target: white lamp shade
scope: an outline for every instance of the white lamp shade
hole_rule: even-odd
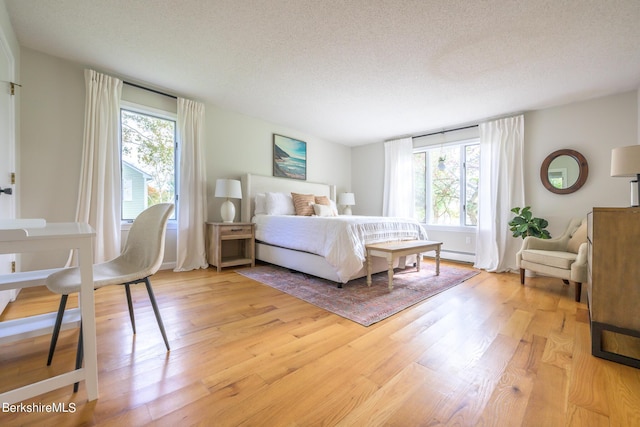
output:
[[[239,180],[225,179],[217,179],[216,182],[215,193],[215,197],[220,197],[241,199],[242,195],[241,184]]]
[[[355,198],[354,193],[340,193],[338,199],[338,204],[341,205],[346,206],[350,206],[355,205]]]
[[[640,145],[633,145],[630,146],[614,148],[612,151],[611,162],[611,177],[636,177],[640,172]]]

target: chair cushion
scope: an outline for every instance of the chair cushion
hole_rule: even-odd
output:
[[[571,264],[576,261],[577,254],[571,252],[553,251],[529,249],[522,251],[522,259],[533,263],[545,265],[562,269],[571,270]]]
[[[576,231],[573,234],[568,242],[567,247],[567,252],[578,253],[581,244],[587,242],[587,222],[583,220],[583,221]]]

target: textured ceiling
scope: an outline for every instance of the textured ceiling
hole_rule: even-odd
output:
[[[547,107],[640,88],[640,0],[520,0],[388,0],[4,0],[20,45],[67,59],[149,85],[347,145],[357,145],[457,126],[505,114]]]

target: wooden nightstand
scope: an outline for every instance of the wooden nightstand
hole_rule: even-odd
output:
[[[207,222],[207,234],[206,239],[208,264],[216,266],[219,273],[223,267],[234,266],[249,264],[253,267],[255,263],[254,223],[225,223]]]

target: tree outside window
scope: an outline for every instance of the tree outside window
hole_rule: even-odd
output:
[[[122,176],[122,220],[132,220],[146,208],[155,204],[167,202],[175,203],[175,121],[158,117],[140,112],[121,109]]]
[[[479,159],[480,150],[476,141],[433,148],[422,148],[415,152],[413,157],[414,173],[414,186],[415,216],[418,221],[432,225],[469,226],[477,226],[478,198]]]

